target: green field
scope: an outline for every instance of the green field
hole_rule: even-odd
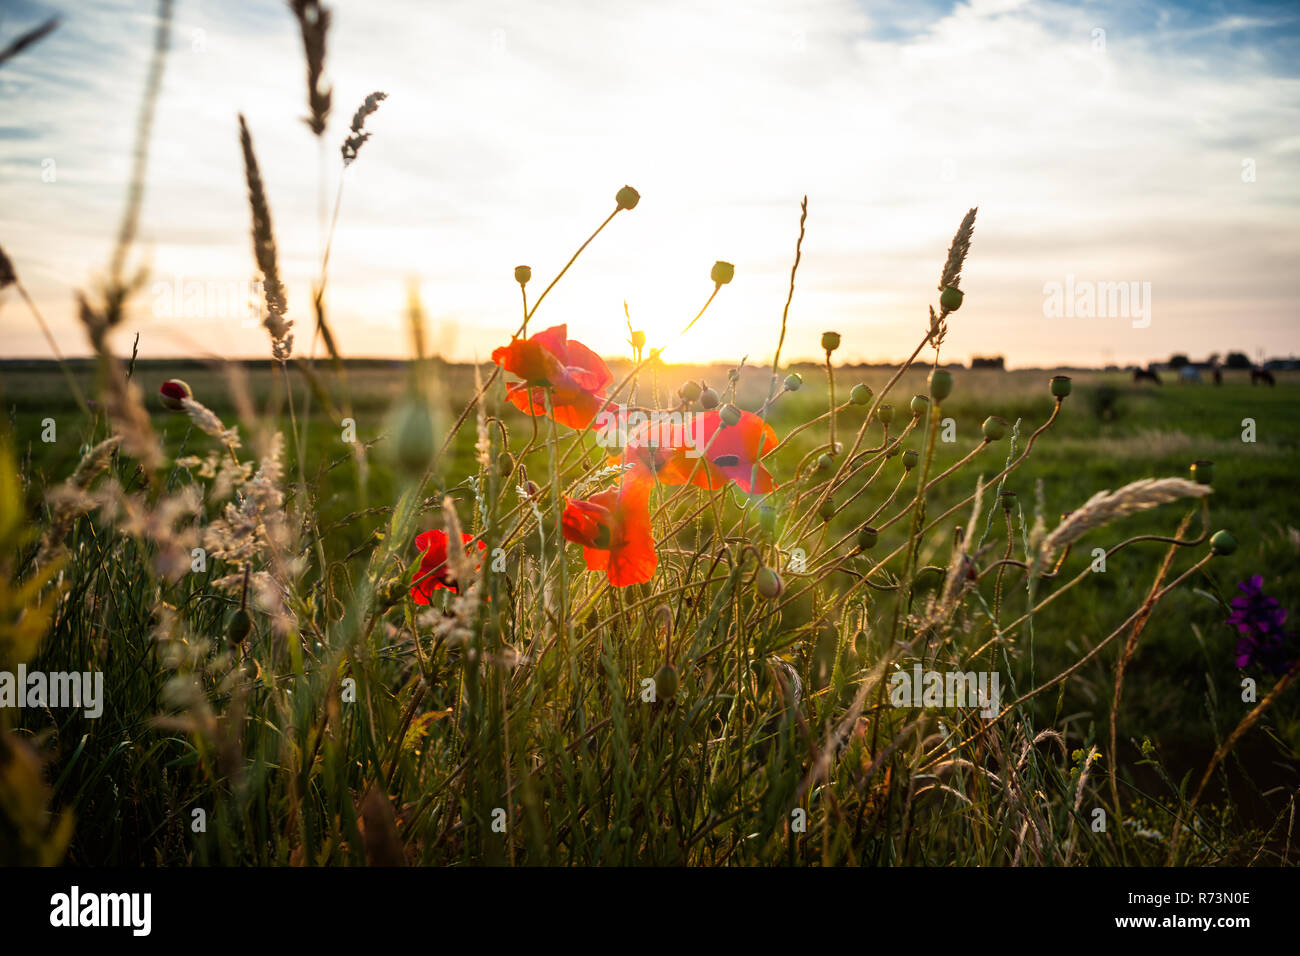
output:
[[[1096,492],[1142,478],[1183,476],[1196,459],[1215,462],[1210,530],[1231,529],[1241,547],[1188,579],[1160,602],[1129,665],[1119,717],[1119,758],[1135,807],[1153,815],[1189,773],[1194,778],[1245,710],[1224,606],[1242,579],[1262,574],[1266,591],[1291,608],[1300,596],[1300,506],[1292,493],[1300,460],[1300,420],[1294,405],[1300,380],[1283,374],[1276,388],[1253,387],[1230,376],[1223,386],[1134,386],[1123,374],[1075,371],[1073,395],[1004,488],[1015,492],[1017,536],[1033,523],[1039,493],[1047,528]],[[402,490],[384,452],[388,413],[408,376],[404,363],[349,363],[345,375],[322,362],[316,374],[332,408],[291,369],[293,417],[306,438],[302,472],[291,450],[286,471],[289,511],[299,508],[297,480],[305,478],[321,549],[308,558],[305,581],[320,580],[317,553],[329,564],[330,585],[309,585],[307,602],[335,601],[323,620],[347,621],[347,589],[363,575]],[[1166,546],[1147,541],[1113,555],[1102,572],[1066,594],[1004,649],[1009,678],[1022,690],[1066,669],[1116,628],[1147,594]],[[3,396],[29,510],[38,512],[48,491],[70,474],[91,441],[104,437],[102,416],[88,421],[53,365],[10,363],[3,369]],[[1300,703],[1291,693],[1236,747],[1208,796],[1231,806],[1234,825],[1261,840],[1295,789],[1300,737]],[[1019,447],[1053,412],[1046,371],[955,371],[956,388],[942,408],[953,442],[936,442],[934,475],[978,445],[981,422],[991,413],[1019,426]],[[72,858],[94,863],[136,858],[117,835],[100,831],[107,812],[107,781],[142,760],[90,738],[70,757],[67,741],[52,756],[60,775],[53,802],[82,808]],[[1030,706],[1025,720],[1059,730],[1072,747],[1106,743],[1118,642]],[[170,459],[212,451],[214,441],[156,402],[157,384],[177,376],[228,423],[237,416],[226,371],[191,363],[139,362],[131,372],[146,392],[154,426]],[[827,625],[845,641],[854,624],[837,599],[855,578],[839,571],[780,611],[780,653],[815,687],[818,646]],[[150,612],[147,589],[106,617],[94,640],[137,650],[129,669],[118,658],[116,685],[142,710],[155,700],[161,667],[139,640]],[[472,415],[425,489],[419,525],[433,527],[443,492],[459,500],[463,521],[474,512],[475,424]],[[1075,548],[1062,571],[1071,576],[1089,565],[1091,551],[1139,534],[1172,535],[1182,517],[1198,510],[1185,502],[1166,505],[1092,531]],[[851,533],[899,486],[900,504],[915,487],[899,456],[884,460],[877,480],[815,535],[817,547]],[[803,367],[804,387],[777,400],[769,417],[779,437],[826,412],[826,370]],[[434,393],[439,442],[476,388],[472,367],[432,364],[423,372]],[[996,474],[1009,453],[1010,438],[988,445],[972,462],[930,492],[928,515],[936,516],[971,493],[977,476]],[[828,439],[824,417],[767,460],[789,504],[792,491],[816,492],[819,481],[793,476],[798,463]],[[254,364],[246,386],[261,425],[293,429],[280,372]],[[640,401],[661,406],[687,378],[723,386],[729,370],[720,367],[646,369],[639,379]],[[713,513],[707,508],[658,547],[708,551],[714,532]],[[918,562],[943,566],[964,507],[926,539]],[[408,664],[377,649],[375,680],[398,680],[377,692],[398,706]],[[771,370],[751,367],[742,370],[735,401],[754,410],[766,395]],[[858,382],[882,389],[892,369],[843,367],[834,371],[839,400]],[[924,370],[911,370],[889,395],[903,424],[909,398],[926,390]],[[1006,574],[1004,606],[1018,613],[1027,607],[1023,571]],[[852,442],[865,410],[851,404],[836,417],[839,440]],[[501,419],[515,449],[530,432],[527,418],[508,406]],[[565,574],[575,589],[589,588],[592,577],[570,547]],[[528,474],[544,482],[549,461],[544,447],[524,459]],[[998,555],[979,554],[980,564],[997,560],[1006,539],[999,513],[990,534]],[[881,535],[880,549],[906,540],[906,520]],[[249,845],[233,859],[272,861],[292,840],[270,855]],[[662,861],[678,859],[650,836],[642,852]],[[458,853],[465,860],[499,859],[488,848],[465,846]],[[74,367],[86,394],[96,393],[92,366]],[[873,632],[860,657],[883,652],[887,634]],[[597,669],[576,679],[596,680],[600,658],[584,653],[574,666]],[[530,858],[560,860],[558,846],[531,846]],[[43,656],[52,670],[68,651],[47,643]],[[592,849],[565,844],[569,859],[591,859]],[[643,650],[621,661],[624,667],[648,668]],[[219,615],[199,615],[194,626],[220,629]],[[354,419],[356,444],[345,441],[340,419]],[[346,859],[346,851],[325,842],[322,859]],[[143,714],[133,711],[118,730],[139,729]],[[595,466],[602,455],[586,435],[587,462]],[[426,845],[422,858],[433,863],[451,858]],[[140,786],[158,786],[168,772],[144,758],[158,778]],[[732,491],[725,506],[738,515],[743,496]],[[218,848],[205,847],[198,858],[226,859]],[[1174,558],[1174,574],[1193,562],[1182,553]],[[1254,442],[1242,441],[1247,418],[1254,421]],[[72,564],[92,553],[83,537]],[[184,477],[173,467],[165,480],[174,488]],[[919,426],[902,447],[921,447]],[[86,569],[69,574],[94,590]],[[1143,758],[1142,741],[1154,744],[1154,761]],[[876,443],[881,429],[873,424],[864,448]],[[550,740],[572,744],[572,727]],[[86,765],[87,751],[98,751],[99,767]],[[992,583],[980,583],[985,602],[992,600]],[[989,491],[983,520],[997,510]],[[41,440],[53,418],[55,441]],[[1201,533],[1198,515],[1186,535]],[[50,638],[75,623],[65,618]],[[1131,848],[1122,859],[1146,859]],[[536,557],[534,540],[522,550]]]

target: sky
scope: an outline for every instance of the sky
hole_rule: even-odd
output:
[[[532,328],[556,324],[604,355],[627,354],[627,319],[671,362],[772,360],[788,288],[803,195],[808,197],[807,229],[783,356],[816,359],[822,330],[842,333],[841,361],[900,360],[921,340],[949,242],[967,208],[980,207],[960,311],[952,315],[944,356],[1004,355],[1009,366],[1121,364],[1234,350],[1256,357],[1298,354],[1300,239],[1300,5],[1290,3],[746,1],[337,0],[325,68],[334,103],[323,145],[306,126],[306,67],[296,23],[283,1],[179,0],[155,127],[136,260],[151,271],[116,343],[121,351],[139,331],[141,356],[268,357],[269,341],[248,308],[255,268],[236,116],[246,114],[265,178],[300,354],[311,350],[310,284],[320,271],[326,210],[344,179],[329,272],[329,313],[345,356],[409,355],[403,316],[411,287],[419,290],[437,351],[452,359],[484,361],[520,324],[516,264],[531,265],[535,296],[609,212],[624,183],[640,191],[641,204],[615,218],[538,309]],[[103,275],[122,210],[156,9],[148,1],[3,2],[0,45],[54,13],[63,17],[57,32],[0,67],[0,241],[67,355],[87,352],[74,297]],[[37,322],[12,289],[0,293],[0,358],[50,355]],[[366,126],[374,135],[344,175],[338,152],[355,107],[375,89],[389,96]],[[735,278],[687,335],[678,334],[711,293],[710,268],[718,258],[735,263]]]

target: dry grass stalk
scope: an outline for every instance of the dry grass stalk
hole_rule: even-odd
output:
[[[1199,498],[1210,494],[1211,487],[1180,478],[1141,479],[1124,486],[1115,492],[1101,491],[1094,495],[1080,508],[1072,513],[1045,538],[1036,558],[1036,567],[1048,566],[1059,552],[1090,530],[1110,523],[1118,519],[1159,505],[1186,498]]]
[[[298,22],[303,42],[307,63],[308,99],[310,114],[305,120],[315,135],[323,135],[331,105],[332,90],[322,85],[327,33],[331,19],[331,13],[322,7],[317,0],[291,0],[290,7]]]
[[[379,90],[368,95],[354,115],[352,120],[350,134],[345,140],[341,148],[344,166],[348,166],[356,159],[360,148],[370,137],[371,133],[364,130],[364,125],[367,117],[378,110],[380,102],[386,99],[386,94]]]
[[[285,318],[287,303],[284,287],[279,276],[277,252],[269,207],[249,131],[244,116],[239,114],[241,144],[244,158],[252,221],[253,252],[259,269],[262,273],[266,310],[263,323],[272,337],[272,355],[280,362],[286,361],[292,352],[292,321]]]

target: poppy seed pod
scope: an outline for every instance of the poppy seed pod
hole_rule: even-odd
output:
[[[772,569],[768,567],[761,567],[757,573],[755,580],[755,588],[761,597],[768,600],[772,600],[780,596],[784,588],[780,576]]]
[[[860,550],[866,551],[874,547],[878,539],[878,532],[876,528],[868,526],[864,526],[857,532],[857,544]]]
[[[526,265],[520,265],[515,268],[514,273],[514,277],[516,282],[521,285],[526,285],[531,279],[531,268]]]
[[[953,376],[945,369],[937,368],[931,371],[929,378],[930,397],[936,402],[942,402],[951,394],[953,387]]]
[[[1211,537],[1210,542],[1213,553],[1217,555],[1224,556],[1231,555],[1237,548],[1237,541],[1227,530],[1219,530]]]
[[[990,416],[984,422],[982,426],[983,435],[987,441],[997,441],[1005,437],[1008,427],[1008,422],[1003,418],[996,416]]]
[[[1070,377],[1062,375],[1051,377],[1050,386],[1051,394],[1061,400],[1071,394],[1072,387],[1072,382]]]
[[[699,398],[700,405],[705,409],[712,409],[718,406],[720,399],[718,394],[713,388],[705,387],[701,392]]]
[[[930,401],[927,396],[918,394],[913,397],[910,402],[910,407],[914,417],[920,417],[926,413],[930,405]]]
[[[940,302],[941,308],[945,311],[950,312],[957,311],[960,307],[963,301],[964,293],[959,288],[953,287],[947,287],[941,291]]]
[[[619,209],[631,210],[639,203],[640,196],[636,189],[628,185],[624,185],[616,194],[616,202]]]
[[[1012,491],[1001,491],[998,496],[998,500],[1004,512],[1011,512],[1015,506],[1017,499],[1016,493]]]
[[[785,390],[793,392],[799,390],[802,385],[802,377],[797,373],[791,373],[784,379],[784,384]]]
[[[918,452],[914,449],[908,449],[903,452],[902,460],[904,468],[909,471],[917,465],[919,457]]]
[[[702,391],[700,384],[694,381],[688,381],[679,388],[678,393],[684,401],[689,403],[695,401],[700,398]]]
[[[828,353],[832,352],[838,348],[841,342],[841,338],[839,332],[830,331],[822,333],[821,342],[822,348]]]
[[[670,663],[664,663],[656,672],[654,678],[656,696],[665,699],[670,699],[676,696],[679,688],[679,676],[676,668]]]
[[[892,421],[894,409],[892,405],[888,404],[882,404],[878,406],[876,414],[878,419],[882,424],[887,425]]]
[[[822,520],[828,522],[833,518],[837,510],[833,499],[828,497],[819,506],[818,513]]]
[[[1193,480],[1200,484],[1209,485],[1213,482],[1213,462],[1206,460],[1200,460],[1193,463],[1190,468],[1191,475]]]
[[[738,407],[731,403],[727,403],[721,407],[719,414],[723,423],[728,426],[735,426],[740,423],[742,416],[741,411]]]
[[[734,265],[728,262],[718,260],[713,266],[711,270],[710,277],[718,286],[729,283],[734,278]]]
[[[871,389],[863,383],[859,383],[854,385],[850,392],[850,399],[853,404],[861,406],[867,405],[871,400],[873,394]]]
[[[171,411],[184,411],[184,400],[193,398],[192,390],[187,383],[179,379],[171,379],[163,383],[159,390],[161,403]]]

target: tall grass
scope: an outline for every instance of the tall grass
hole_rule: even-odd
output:
[[[555,422],[556,391],[545,393],[545,415],[526,416],[510,405],[500,367],[477,377],[470,401],[453,408],[426,353],[422,309],[411,303],[411,373],[386,416],[373,463],[366,439],[346,440],[354,410],[345,380],[294,359],[269,210],[249,129],[240,119],[256,260],[265,278],[276,387],[254,396],[235,364],[227,371],[238,422],[225,423],[200,391],[179,402],[188,427],[159,433],[134,369],[111,345],[140,281],[123,277],[145,176],[141,158],[107,289],[82,301],[87,336],[99,364],[98,400],[80,421],[81,462],[32,515],[22,490],[38,479],[6,446],[0,460],[0,669],[103,672],[107,701],[98,720],[74,710],[0,708],[0,854],[8,861],[91,864],[689,864],[693,865],[1278,863],[1292,852],[1287,806],[1261,828],[1231,801],[1205,802],[1235,743],[1271,709],[1298,671],[1294,666],[1246,709],[1216,705],[1225,729],[1197,786],[1168,777],[1149,742],[1122,748],[1114,730],[1127,662],[1166,597],[1206,583],[1205,568],[1234,549],[1229,535],[1211,535],[1209,485],[1171,476],[1097,492],[1060,521],[1017,478],[1071,407],[1071,382],[1059,378],[987,422],[953,454],[939,439],[953,382],[940,356],[975,227],[975,209],[962,218],[940,270],[939,301],[918,322],[916,351],[873,392],[837,383],[837,333],[824,338],[827,406],[812,407],[780,362],[808,216],[806,199],[772,370],[759,372],[757,412],[784,432],[748,470],[776,475],[772,492],[656,482],[648,507],[658,565],[651,581],[622,586],[585,567],[565,537],[565,505],[626,481],[620,450]],[[1106,606],[1107,632],[1067,665],[1049,668],[1036,645],[1042,632],[1069,630],[1067,593],[1101,587],[1093,544],[1109,559],[1139,554],[1143,595],[1132,607]],[[662,360],[639,347],[602,401],[687,415],[744,404],[755,388],[738,366],[721,389],[697,383],[661,402]],[[997,674],[998,700],[900,702],[896,676],[916,671]],[[1109,728],[1061,713],[1065,690],[1119,650]],[[635,228],[636,191],[623,187],[610,214],[530,305],[531,270],[514,274],[522,292],[520,338],[536,330],[546,295],[607,227]],[[314,4],[295,4],[308,54],[310,125],[322,137],[330,107],[322,66],[328,17]],[[429,528],[447,533],[449,587],[414,602],[424,577],[414,539]],[[325,315],[331,224],[313,304],[317,333],[342,363]],[[351,165],[382,93],[357,111],[342,156]],[[1125,516],[1158,507],[1164,534],[1121,532]],[[682,323],[685,336],[735,273],[718,262],[702,310]],[[310,438],[311,401],[325,409],[332,440]],[[354,473],[340,518],[336,468]],[[160,71],[170,8],[163,4],[156,67]],[[146,156],[151,107],[145,106],[139,155]]]

